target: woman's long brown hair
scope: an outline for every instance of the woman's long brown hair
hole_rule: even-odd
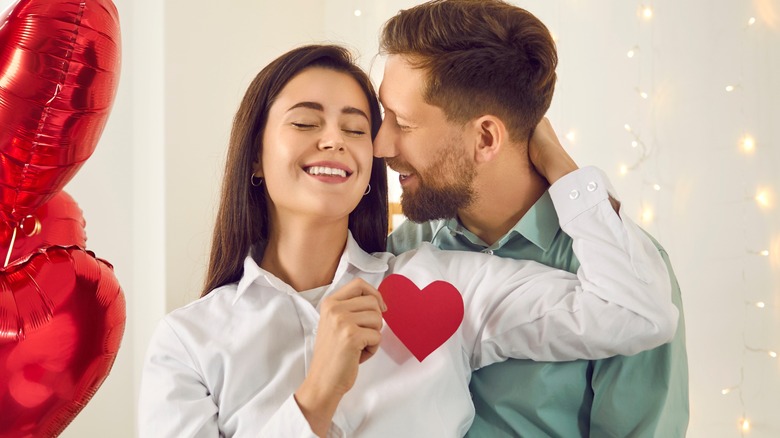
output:
[[[262,149],[262,139],[270,108],[277,96],[290,80],[307,68],[321,67],[348,74],[353,77],[365,93],[370,108],[372,139],[376,136],[381,124],[381,114],[377,98],[369,77],[355,63],[349,51],[343,47],[332,45],[310,45],[294,49],[276,59],[260,71],[248,88],[234,119],[228,150],[219,208],[214,229],[208,270],[201,296],[205,296],[215,288],[238,281],[243,273],[243,261],[253,247],[263,249],[269,234],[265,188],[252,186],[250,182],[253,166]],[[370,182],[371,189],[349,216],[349,228],[357,243],[367,252],[385,251],[388,225],[386,168],[383,159],[374,158]]]

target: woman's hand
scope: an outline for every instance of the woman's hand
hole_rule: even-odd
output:
[[[578,169],[577,165],[571,156],[565,151],[553,129],[551,124],[547,117],[544,117],[535,129],[529,144],[529,157],[532,163],[539,173],[548,180],[551,185],[565,175]],[[611,205],[617,214],[620,210],[620,202],[610,195],[609,198]]]
[[[563,176],[579,168],[574,161],[565,150],[559,141],[555,133],[549,120],[545,116],[536,127],[529,143],[529,157],[532,163],[539,173],[548,180],[551,185]]]
[[[321,436],[327,434],[333,415],[341,399],[353,386],[357,377],[358,365],[367,360],[377,351],[381,337],[380,333],[383,325],[382,312],[387,309],[378,290],[361,279],[355,279],[322,301],[320,316],[312,362],[307,377],[295,393],[296,400],[314,432]]]

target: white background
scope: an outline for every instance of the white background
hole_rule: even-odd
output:
[[[558,41],[560,62],[556,95],[549,116],[568,149],[581,165],[594,164],[607,170],[630,212],[667,247],[683,290],[690,366],[691,414],[689,437],[780,437],[780,362],[768,353],[780,349],[780,81],[780,0],[707,1],[703,0],[530,0],[513,2],[533,12],[548,25]],[[398,10],[418,3],[414,1],[341,0],[287,1],[115,0],[122,23],[123,68],[120,86],[111,117],[97,150],[66,189],[79,203],[87,219],[88,248],[114,264],[128,303],[127,328],[118,359],[97,395],[64,433],[65,437],[135,437],[135,403],[143,356],[151,330],[164,313],[197,297],[204,271],[231,119],[247,85],[262,66],[296,44],[325,41],[345,43],[359,52],[378,85],[383,61],[376,58],[378,28]],[[756,140],[753,153],[743,153],[739,143],[747,133]],[[742,433],[738,423],[744,414],[751,420],[751,430]],[[763,207],[753,198],[764,189],[770,206]],[[642,7],[652,6],[653,18],[642,18]],[[636,138],[649,152],[642,160],[642,145],[631,147]],[[622,176],[620,166],[636,167]],[[13,1],[0,0],[0,11]]]

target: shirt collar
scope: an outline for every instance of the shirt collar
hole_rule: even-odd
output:
[[[353,237],[350,230],[348,233],[348,237],[346,247],[340,263],[346,262],[362,272],[373,273],[385,272],[388,268],[387,260],[376,257],[366,252],[361,248]]]
[[[559,221],[549,191],[545,191],[520,220],[501,238],[493,245],[499,248],[509,241],[513,235],[520,235],[544,251],[549,249],[557,233],[560,229]],[[457,218],[452,218],[445,221],[444,226],[457,234],[462,234],[474,243],[484,243],[464,227]]]
[[[512,229],[510,233],[513,231],[521,235],[544,251],[548,250],[551,247],[553,240],[560,229],[558,217],[550,195],[549,191],[545,191],[537,201]]]
[[[376,273],[385,272],[388,268],[387,261],[373,256],[363,250],[358,244],[349,231],[346,245],[335,274],[334,283],[346,272],[348,266],[351,266],[360,271],[370,273]],[[251,250],[249,255],[244,259],[244,271],[242,276],[238,283],[237,288],[236,296],[232,303],[235,304],[251,285],[256,283],[271,287],[279,291],[294,292],[291,286],[288,285],[269,272],[260,267],[251,255]]]

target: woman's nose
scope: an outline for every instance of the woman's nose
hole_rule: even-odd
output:
[[[319,150],[333,150],[340,151],[345,149],[345,144],[342,136],[340,132],[335,132],[327,131],[320,140],[318,146]]]

